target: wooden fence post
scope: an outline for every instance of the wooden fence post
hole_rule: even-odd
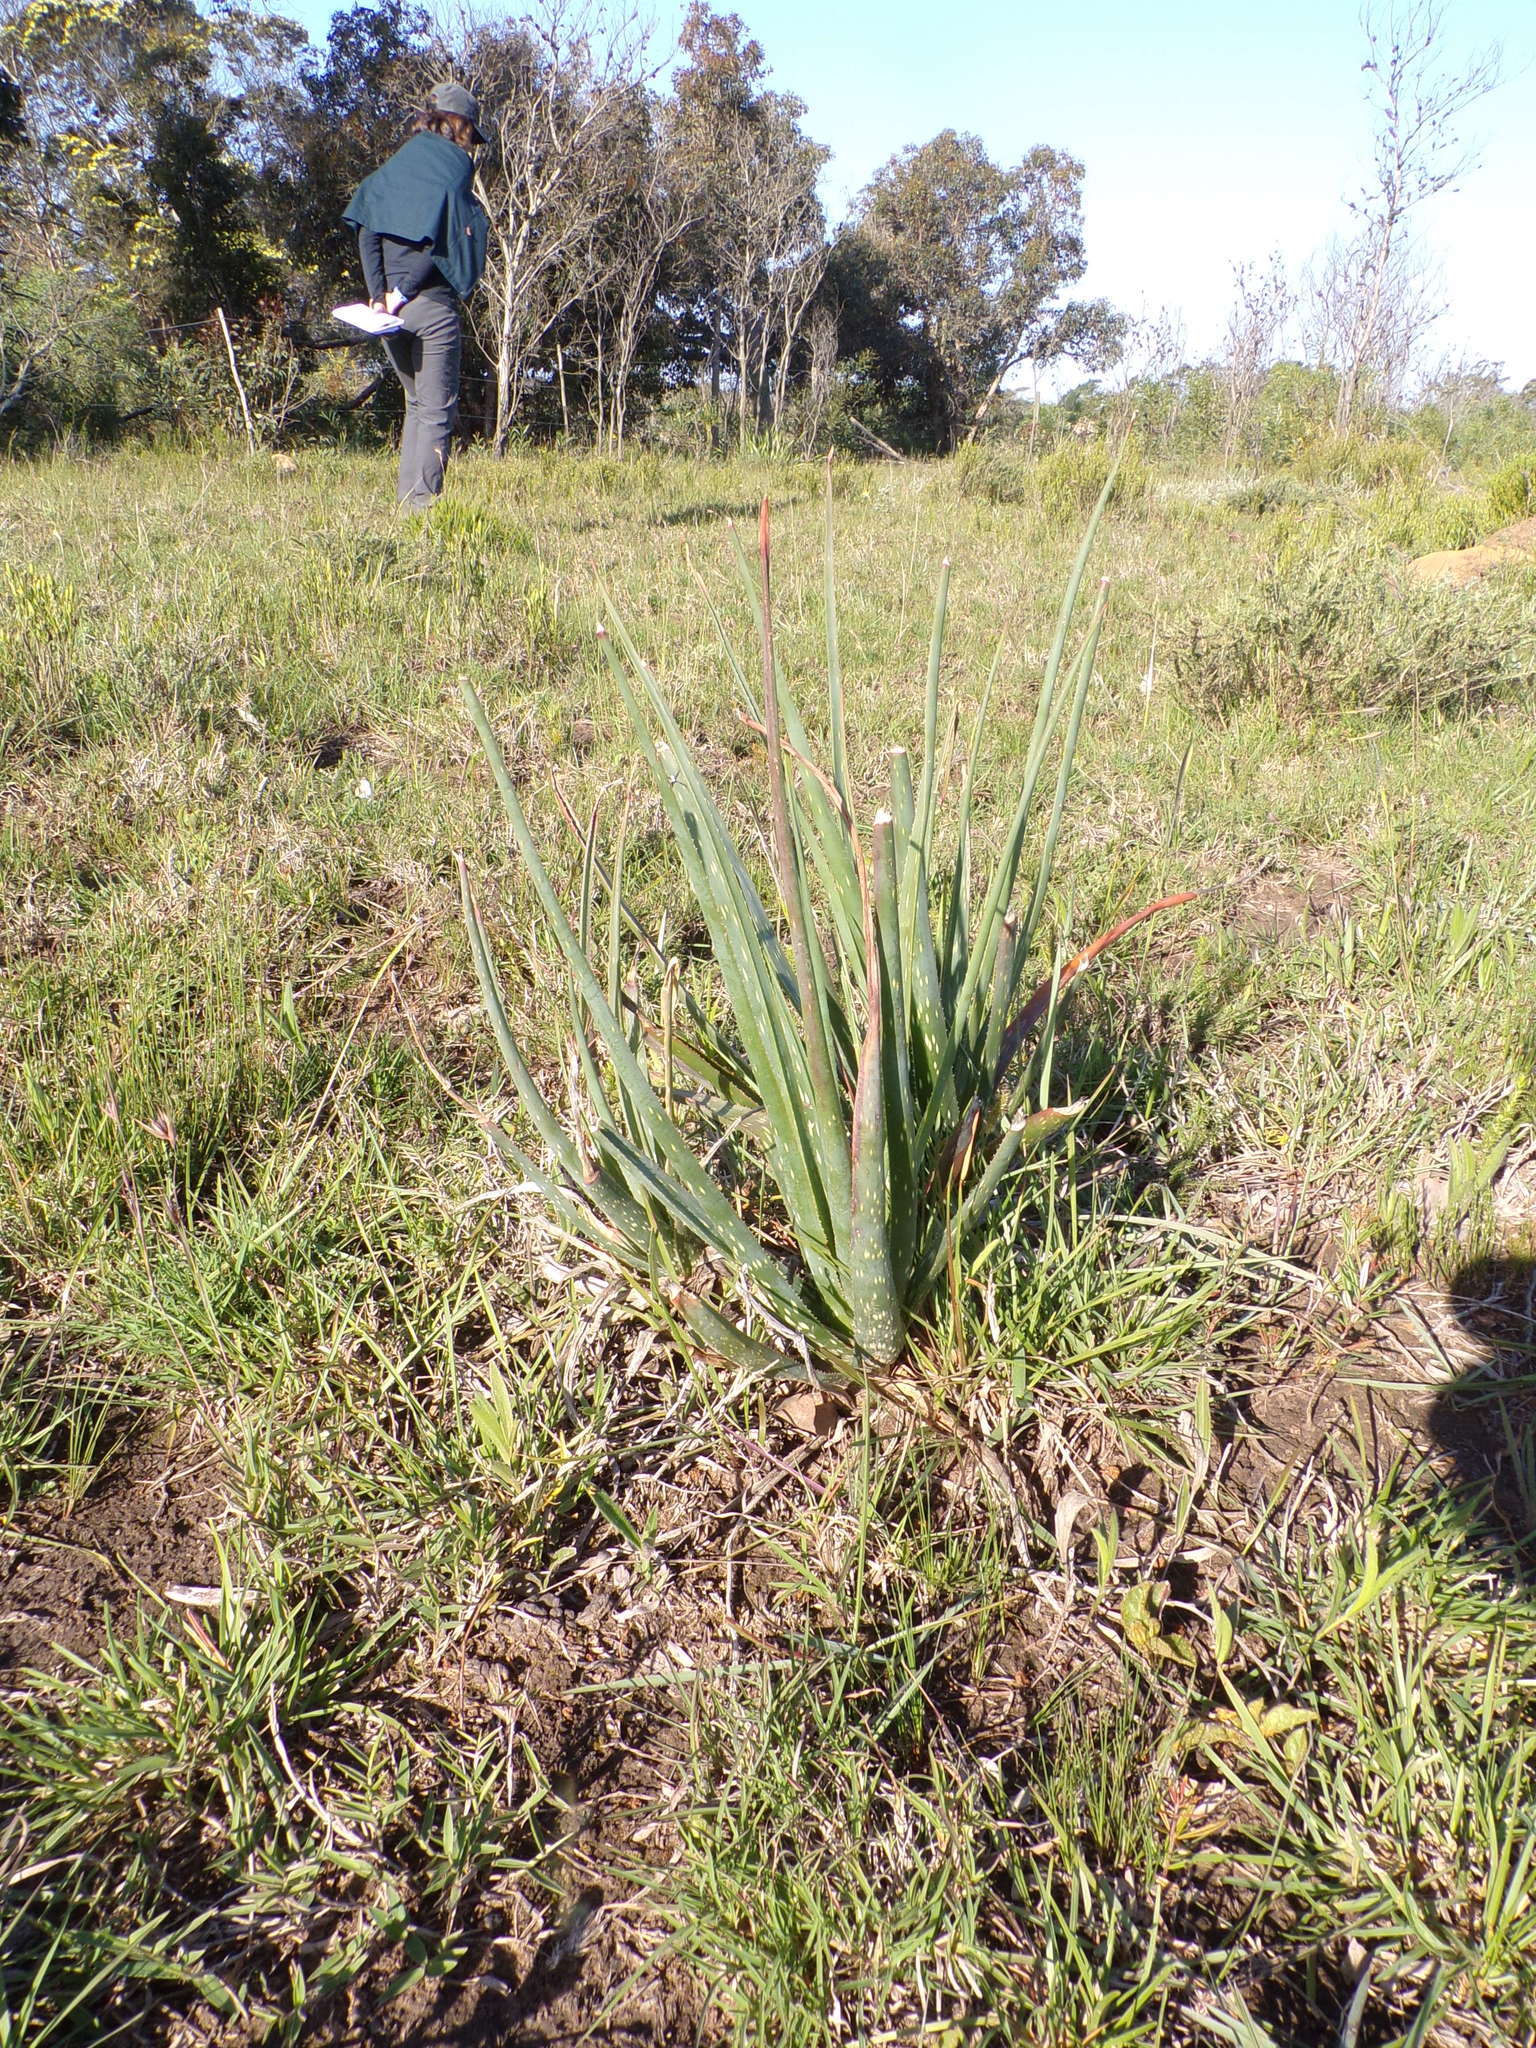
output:
[[[243,417],[249,452],[254,455],[256,451],[256,438],[245,390],[240,376],[235,349],[231,332],[222,306],[215,309],[218,322],[224,338],[233,380],[238,396]]]

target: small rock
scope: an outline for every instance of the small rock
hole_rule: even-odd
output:
[[[790,1396],[779,1403],[776,1411],[778,1418],[788,1426],[806,1437],[825,1437],[831,1433],[842,1413],[837,1403],[820,1390],[811,1389]]]

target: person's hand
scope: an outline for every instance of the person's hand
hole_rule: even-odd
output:
[[[403,306],[407,303],[406,297],[402,292],[392,289],[386,295],[382,303],[382,310],[390,315],[398,315]]]
[[[384,313],[388,310],[385,297],[372,297],[368,302],[370,310],[376,313]]]

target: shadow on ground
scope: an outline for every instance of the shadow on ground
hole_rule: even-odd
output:
[[[1477,1260],[1452,1276],[1445,1294],[1458,1326],[1477,1346],[1477,1360],[1440,1389],[1425,1415],[1429,1435],[1441,1456],[1444,1481],[1458,1494],[1472,1542],[1506,1575],[1536,1585],[1536,1256],[1504,1256]]]

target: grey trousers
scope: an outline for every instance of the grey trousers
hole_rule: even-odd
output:
[[[400,447],[398,499],[402,509],[419,510],[429,506],[442,489],[444,470],[457,414],[461,356],[461,326],[457,298],[445,285],[429,287],[407,302],[400,315],[405,331],[385,337],[385,346],[405,394],[405,415]]]

